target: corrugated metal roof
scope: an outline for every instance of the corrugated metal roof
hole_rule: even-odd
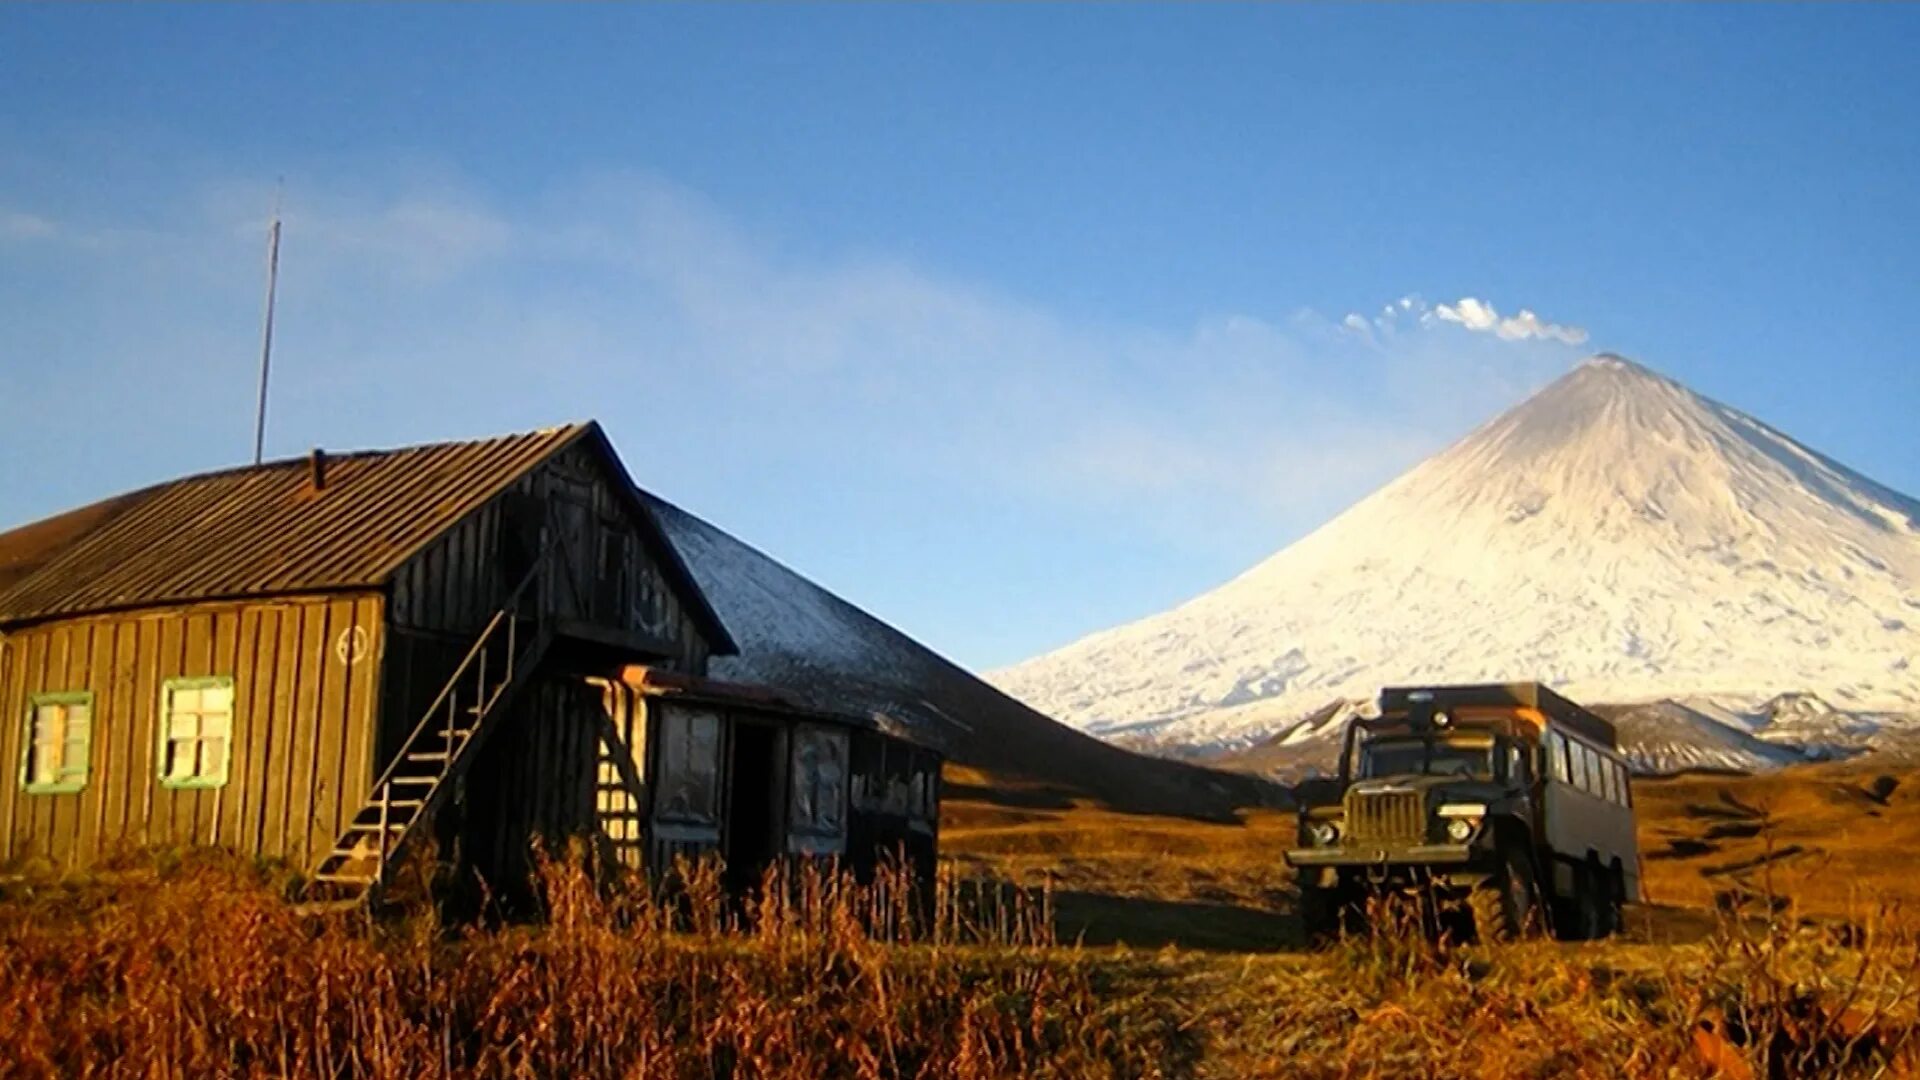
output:
[[[324,485],[315,491],[310,456],[211,473],[163,483],[0,534],[0,623],[169,603],[378,587],[410,556],[549,456],[586,437],[612,465],[614,484],[632,487],[598,424],[585,423],[490,439],[324,456]],[[647,508],[634,497],[634,508],[720,653],[731,651],[732,641]]]

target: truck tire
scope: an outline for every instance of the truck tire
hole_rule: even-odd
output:
[[[1540,917],[1537,888],[1530,858],[1518,844],[1509,843],[1502,846],[1499,864],[1489,878],[1470,893],[1467,901],[1472,911],[1476,936],[1483,943],[1503,943],[1516,940],[1536,929]]]
[[[1575,866],[1573,874],[1575,893],[1570,906],[1574,916],[1567,935],[1570,940],[1597,940],[1607,935],[1607,898],[1609,891],[1604,874],[1595,863],[1588,862]]]
[[[1300,886],[1297,910],[1304,939],[1308,944],[1323,944],[1337,938],[1343,930],[1357,928],[1357,910],[1347,890],[1337,886],[1331,888]]]
[[[1625,900],[1625,874],[1617,862],[1606,872],[1606,902],[1604,908],[1606,915],[1606,935],[1621,934],[1626,929],[1624,908]]]

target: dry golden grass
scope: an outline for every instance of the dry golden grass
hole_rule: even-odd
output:
[[[903,928],[914,921],[899,889],[862,889],[824,874],[768,882],[764,901],[741,910],[722,901],[712,868],[689,873],[673,903],[645,891],[599,888],[572,862],[548,865],[540,882],[548,916],[536,925],[447,930],[425,915],[389,921],[298,915],[273,882],[229,860],[195,858],[137,884],[126,874],[113,887],[51,884],[0,901],[0,1071],[10,1076],[365,1076],[883,1077],[1134,1076],[1163,1072],[1177,1042],[1170,1015],[1130,1011],[1124,1038],[1097,989],[1097,962],[1082,952],[1054,949],[1043,906],[995,892],[995,903],[976,905],[951,881],[925,924],[905,944],[875,938],[869,927]]]
[[[1909,871],[1910,854],[1920,851],[1920,770],[1871,761],[1804,767],[1761,776],[1694,776],[1635,783],[1647,897],[1660,904],[1703,909],[1757,893],[1771,878],[1773,891],[1790,897],[1809,915],[1852,919],[1878,903],[1894,901],[1920,912],[1920,876]]]
[[[1917,1076],[1920,928],[1901,867],[1918,807],[1904,779],[1890,794],[1867,773],[1832,767],[1759,779],[1694,777],[1641,786],[1648,848],[1682,839],[1713,846],[1648,860],[1649,889],[1660,905],[1636,911],[1637,934],[1621,942],[1480,947],[1431,940],[1389,910],[1387,931],[1314,953],[1300,950],[1281,853],[1293,837],[1290,815],[1255,810],[1236,824],[1129,815],[1039,788],[976,791],[947,805],[941,897],[929,912],[906,905],[899,889],[863,890],[818,874],[769,883],[769,901],[744,908],[721,901],[711,869],[689,875],[674,900],[593,882],[567,862],[549,866],[542,881],[548,916],[536,925],[443,927],[431,918],[298,917],[284,899],[286,881],[211,856],[91,882],[14,886],[0,901],[0,1076],[1243,1077],[1610,1077]],[[1803,874],[1816,857],[1791,854],[1739,870],[1724,867],[1796,845],[1853,876],[1845,884]],[[1740,914],[1713,911],[1715,894],[1738,894]],[[1718,824],[1766,819],[1751,837]]]

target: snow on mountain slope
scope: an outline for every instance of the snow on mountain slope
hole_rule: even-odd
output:
[[[1644,704],[1599,709],[1615,726],[1621,747],[1638,773],[1663,774],[1702,769],[1760,772],[1809,760],[1800,750],[1763,739],[1679,702],[1664,700]]]
[[[1761,423],[1620,357],[1597,356],[1233,581],[1168,612],[1097,634],[987,678],[1034,707],[1091,732],[1174,746],[1248,746],[1335,698],[1366,700],[1383,684],[1538,678],[1586,701],[1632,702],[1693,695],[1746,710],[1789,690],[1812,692],[1848,711],[1920,707],[1920,675],[1909,666],[1920,640],[1920,503],[1860,476]]]
[[[1251,778],[1131,753],[1058,723],[999,692],[912,639],[702,519],[650,495],[643,495],[738,645],[740,655],[714,658],[710,673],[717,678],[774,685],[820,708],[865,714],[946,752],[953,761],[1091,796],[1116,808],[1145,812],[1221,817],[1238,806],[1271,801],[1276,792]]]
[[[1594,705],[1594,710],[1614,723],[1621,749],[1637,774],[1661,775],[1693,770],[1761,772],[1828,756],[1838,756],[1866,748],[1866,742],[1817,744],[1812,753],[1782,732],[1780,738],[1768,738],[1765,718],[1730,714],[1702,705],[1666,699],[1629,705]],[[1371,713],[1370,703],[1339,700],[1256,744],[1212,758],[1217,763],[1281,779],[1295,780],[1313,773],[1330,774],[1336,769],[1346,720]],[[1764,726],[1761,735],[1751,729],[1755,723]]]

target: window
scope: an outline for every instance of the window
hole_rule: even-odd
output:
[[[1557,731],[1548,730],[1543,739],[1543,769],[1551,780],[1562,782],[1566,781],[1566,774],[1563,741]]]
[[[231,677],[175,678],[163,684],[158,771],[162,786],[172,788],[206,788],[223,786],[227,782],[233,719],[233,681]]]
[[[37,693],[31,696],[26,716],[21,771],[21,786],[26,792],[37,794],[73,793],[82,790],[88,780],[92,697],[91,692]]]
[[[791,780],[790,821],[796,830],[838,836],[845,828],[845,799],[848,734],[844,731],[805,726],[795,729],[791,754]]]
[[[659,772],[660,791],[657,814],[661,819],[709,825],[718,821],[719,771],[721,744],[721,716],[712,709],[677,706],[663,712],[661,735],[663,742]]]
[[[1617,776],[1612,760],[1603,757],[1600,761],[1605,798],[1609,801],[1618,803],[1619,799],[1617,784]]]
[[[1571,741],[1573,781],[1574,785],[1583,791],[1591,793],[1593,789],[1593,778],[1590,752],[1585,745],[1576,741]]]
[[[1491,778],[1495,765],[1490,742],[1425,739],[1390,739],[1367,744],[1364,748],[1361,775],[1370,778],[1415,774]]]

